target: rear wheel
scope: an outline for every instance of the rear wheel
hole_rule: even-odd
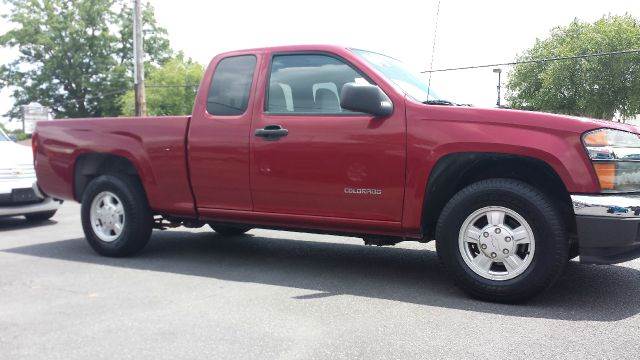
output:
[[[473,184],[457,193],[445,207],[439,219],[436,231],[437,248],[440,259],[459,287],[474,297],[484,300],[502,302],[519,302],[532,297],[552,285],[562,272],[569,256],[569,245],[562,218],[551,200],[544,194],[526,183],[509,179],[492,179]]]
[[[32,222],[42,222],[50,219],[54,216],[57,211],[58,210],[50,210],[52,211],[41,212],[28,214],[24,215],[27,221]]]
[[[250,230],[251,230],[251,227],[241,226],[234,226],[214,224],[210,224],[210,226],[215,232],[220,234],[224,236],[236,236],[241,235],[245,233]]]
[[[151,234],[153,217],[141,184],[135,177],[124,175],[101,175],[91,181],[88,185],[83,195],[81,212],[83,229],[88,242],[95,251],[104,256],[119,257],[132,255],[139,251],[148,243]]]

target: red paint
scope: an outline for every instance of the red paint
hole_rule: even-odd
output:
[[[344,48],[315,45],[246,50],[219,55],[211,62],[198,92],[192,117],[168,117],[61,120],[39,123],[35,140],[37,172],[41,188],[50,195],[65,199],[72,199],[75,161],[80,154],[94,152],[115,154],[129,159],[138,170],[152,208],[159,213],[181,216],[199,216],[203,219],[344,232],[400,235],[418,237],[427,181],[432,168],[444,155],[462,152],[492,152],[528,156],[545,162],[553,168],[571,193],[598,193],[600,189],[591,165],[580,142],[580,135],[589,130],[606,127],[638,132],[634,127],[616,123],[540,113],[464,107],[428,106],[408,99],[377,72]],[[374,119],[369,116],[286,116],[265,114],[263,108],[270,57],[273,53],[302,51],[324,52],[339,56],[369,76],[394,102],[394,115],[385,119]],[[206,98],[215,65],[226,56],[254,53],[257,59],[248,111],[243,115],[232,117],[217,117],[206,113]],[[281,125],[289,130],[288,136],[272,142],[253,136],[255,130],[271,124]],[[354,195],[345,193],[345,187],[381,189],[382,195]]]

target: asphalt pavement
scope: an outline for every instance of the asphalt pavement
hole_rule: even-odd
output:
[[[19,218],[0,219],[0,359],[431,359],[538,358],[583,359],[588,358],[637,359],[640,352],[640,260],[612,266],[592,266],[572,262],[558,284],[541,296],[523,305],[506,305],[480,302],[469,298],[454,287],[438,263],[433,244],[402,243],[394,247],[364,247],[360,239],[311,234],[252,229],[246,236],[223,237],[206,228],[155,231],[147,248],[137,257],[117,259],[100,257],[85,243],[80,225],[78,204],[66,203],[52,220],[35,226]]]

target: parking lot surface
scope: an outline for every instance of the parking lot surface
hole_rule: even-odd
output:
[[[0,359],[199,359],[325,359],[348,358],[380,359],[489,358],[594,358],[637,359],[640,349],[640,261],[601,267],[571,263],[563,277],[552,289],[529,303],[517,306],[486,303],[470,299],[453,286],[439,265],[433,244],[402,243],[395,247],[364,247],[361,239],[254,229],[245,236],[223,237],[208,229],[155,231],[147,248],[137,257],[116,259],[97,256],[83,240],[78,204],[66,203],[51,221],[33,226],[20,218],[0,219]]]

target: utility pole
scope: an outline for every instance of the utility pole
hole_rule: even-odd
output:
[[[493,72],[498,74],[497,94],[497,100],[496,104],[498,108],[499,107],[501,106],[501,75],[502,69],[500,68],[495,68],[494,67]]]
[[[135,116],[145,116],[147,112],[144,79],[144,63],[143,38],[141,8],[141,0],[134,0],[133,15],[133,45],[134,65],[135,111]]]

